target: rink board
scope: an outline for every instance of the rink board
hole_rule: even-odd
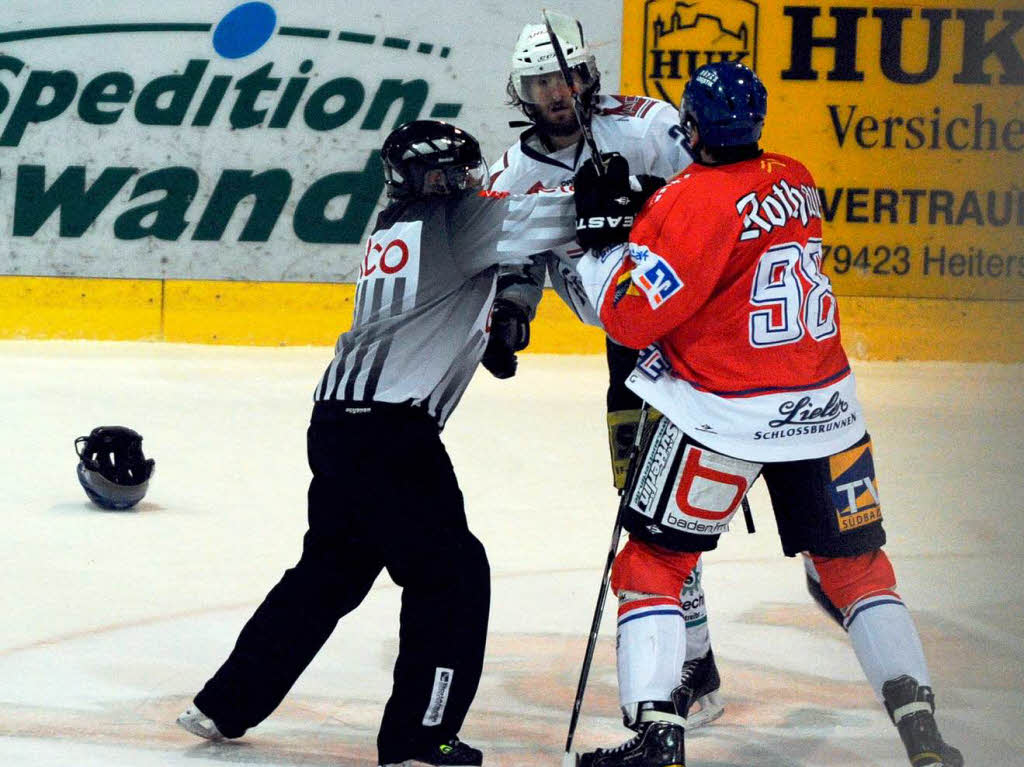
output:
[[[479,139],[485,157],[496,160],[515,135],[504,92],[509,52],[524,22],[539,21],[539,6],[399,2],[382,15],[374,4],[355,4],[342,16],[324,16],[316,4],[203,0],[182,4],[137,0],[127,17],[122,3],[100,0],[69,19],[61,3],[7,0],[0,67],[0,213],[8,224],[0,245],[0,338],[139,339],[251,345],[330,345],[347,325],[365,237],[385,201],[378,149],[392,128],[412,118],[452,119]],[[930,10],[917,1],[837,0],[821,5],[774,0],[563,0],[558,10],[581,18],[601,73],[603,92],[642,94],[676,103],[695,66],[724,57],[753,65],[772,94],[764,145],[798,157],[814,171],[823,203],[824,269],[842,302],[844,338],[852,356],[867,359],[1024,360],[1024,189],[1024,35],[1017,0],[953,0]],[[581,324],[553,297],[540,305],[531,352],[600,352],[602,334]]]
[[[0,277],[0,338],[37,339],[150,340],[195,343],[270,346],[329,345],[350,325],[354,284],[183,281]],[[1021,302],[920,299],[850,296],[841,298],[844,341],[851,356],[859,359],[1024,362],[1024,326]],[[531,351],[545,353],[600,353],[604,347],[603,333],[580,323],[559,298],[548,289],[532,327]]]

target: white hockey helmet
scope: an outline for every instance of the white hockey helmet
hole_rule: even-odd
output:
[[[560,72],[559,64],[545,24],[527,24],[523,29],[516,43],[513,55],[510,82],[516,96],[525,104],[537,104],[536,94],[531,86],[536,76]],[[586,46],[581,25],[577,20],[559,12],[547,11],[547,17],[562,49],[566,62],[573,73],[578,75],[585,94],[593,93],[599,77],[595,59]]]

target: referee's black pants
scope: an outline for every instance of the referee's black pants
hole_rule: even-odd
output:
[[[412,758],[422,747],[446,741],[458,732],[477,689],[483,661],[489,605],[489,567],[483,546],[467,528],[462,495],[435,422],[423,411],[402,406],[316,403],[307,436],[308,457],[313,476],[308,493],[308,528],[299,562],[286,572],[245,625],[230,656],[195,698],[195,703],[227,737],[237,737],[271,714],[328,638],[340,618],[359,605],[384,567],[402,591],[399,646],[392,693],[384,712],[377,741],[381,764]]]

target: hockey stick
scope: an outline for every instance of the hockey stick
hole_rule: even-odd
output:
[[[573,741],[578,722],[584,694],[595,649],[610,581],[610,572],[617,552],[625,508],[628,502],[634,479],[637,472],[637,458],[642,437],[648,417],[648,406],[646,402],[642,406],[635,436],[630,449],[627,473],[623,488],[620,492],[620,500],[613,528],[611,541],[606,560],[585,653],[572,710],[563,758],[563,767],[576,767],[576,757],[572,750]]]
[[[562,75],[567,87],[572,95],[574,113],[584,139],[591,152],[598,175],[603,176],[606,170],[604,161],[599,151],[578,89],[575,84],[559,40],[552,26],[547,10],[542,8],[542,14],[547,33]],[[582,29],[576,21],[581,43],[583,39]]]

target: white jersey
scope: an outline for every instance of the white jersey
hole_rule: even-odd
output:
[[[690,164],[692,159],[684,147],[676,109],[667,102],[636,96],[598,95],[594,106],[591,128],[597,147],[603,152],[616,152],[624,156],[632,174],[649,174],[667,179]],[[582,139],[574,145],[549,153],[541,144],[536,128],[529,128],[490,169],[492,192],[533,193],[541,189],[553,189],[572,182],[578,168],[592,154]],[[502,291],[502,296],[527,306],[532,316],[540,300],[544,281],[544,261],[553,288],[583,322],[600,327],[600,318],[587,299],[574,266],[584,251],[574,242],[566,246],[548,251],[539,267],[531,268],[519,283]]]

